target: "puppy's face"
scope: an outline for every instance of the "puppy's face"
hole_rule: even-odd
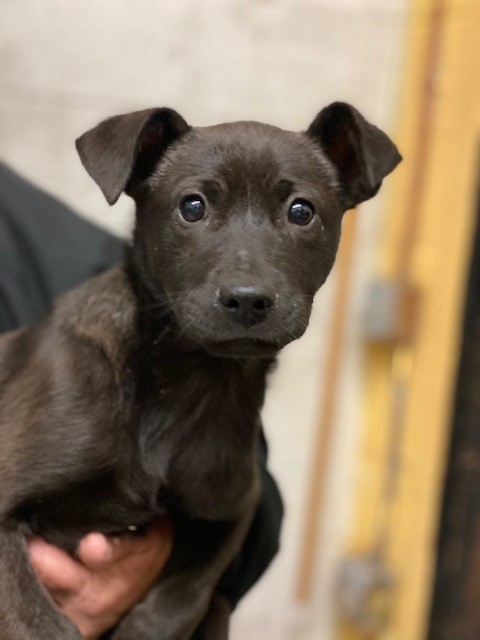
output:
[[[332,185],[335,181],[334,174],[313,143],[304,136],[253,123],[237,123],[190,131],[169,149],[146,183],[139,198],[137,242],[142,246],[149,274],[165,292],[180,329],[186,337],[219,354],[248,355],[273,353],[303,333],[308,323],[313,296],[327,276],[333,264],[338,242],[342,209]]]
[[[398,152],[386,136],[358,115],[358,122],[379,137],[384,162],[378,176],[366,159],[372,151],[363,149],[357,131],[350,132],[343,118],[322,111],[306,133],[294,133],[258,123],[242,122],[195,129],[189,127],[177,113],[158,109],[149,115],[134,136],[135,143],[121,187],[110,178],[105,182],[92,164],[103,166],[98,145],[105,151],[105,138],[112,138],[99,129],[107,124],[135,128],[132,117],[146,112],[139,112],[107,121],[81,138],[78,147],[84,164],[103,189],[109,201],[115,201],[123,188],[135,198],[137,206],[136,248],[154,294],[166,297],[182,336],[219,356],[269,356],[303,334],[308,324],[313,297],[331,270],[337,250],[342,214],[346,208],[374,194],[383,178],[399,160]],[[342,104],[339,109],[356,116],[350,107]]]

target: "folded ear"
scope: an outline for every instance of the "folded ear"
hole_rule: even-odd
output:
[[[307,135],[319,143],[323,151],[336,168],[340,185],[342,204],[348,209],[374,196],[380,187],[384,177],[388,175],[402,159],[396,147],[386,134],[370,123],[354,108],[346,103],[336,102],[325,108],[317,115],[307,131]]]
[[[83,165],[102,191],[109,204],[114,204],[131,181],[146,179],[153,171],[163,151],[176,139],[188,131],[190,127],[178,113],[168,108],[154,108],[109,118],[84,134],[76,140],[76,147]]]

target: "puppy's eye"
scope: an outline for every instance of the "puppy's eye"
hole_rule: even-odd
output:
[[[180,212],[185,221],[193,223],[201,220],[205,215],[206,208],[202,196],[196,195],[189,195],[182,199],[180,206]]]
[[[290,223],[304,226],[309,224],[312,220],[314,216],[314,209],[312,204],[305,200],[301,199],[296,199],[292,203],[288,212],[288,219]]]

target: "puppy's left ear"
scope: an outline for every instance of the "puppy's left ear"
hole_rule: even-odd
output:
[[[336,102],[325,108],[318,114],[306,132],[309,137],[318,142],[328,159],[332,162],[336,169],[341,191],[340,196],[346,210],[374,196],[380,188],[382,181],[397,165],[402,159],[396,147],[386,134],[370,123],[354,108],[346,103]]]

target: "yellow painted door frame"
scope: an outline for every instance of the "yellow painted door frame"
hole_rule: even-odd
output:
[[[374,565],[386,569],[393,582],[380,575],[381,589],[372,589],[362,604],[366,610],[366,619],[341,617],[337,637],[341,640],[424,640],[426,636],[433,580],[439,512],[450,432],[451,414],[466,283],[475,218],[475,199],[480,153],[480,0],[412,0],[410,23],[407,29],[406,66],[397,142],[405,160],[395,180],[378,260],[378,278],[400,284],[404,290],[416,292],[415,331],[406,337],[366,344],[366,371],[365,404],[350,536],[346,557],[374,560]]]

